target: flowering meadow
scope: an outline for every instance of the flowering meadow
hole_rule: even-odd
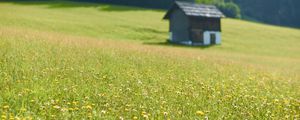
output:
[[[193,119],[300,119],[300,37],[300,30],[266,25],[230,19],[223,20],[223,44],[219,46],[204,47],[189,47],[169,45],[163,42],[168,38],[168,25],[167,21],[161,21],[164,11],[95,4],[89,4],[65,2],[53,3],[24,3],[0,2],[0,115],[2,120],[69,119],[106,119],[135,120],[160,119],[164,120]]]

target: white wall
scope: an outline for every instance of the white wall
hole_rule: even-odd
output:
[[[169,37],[170,41],[173,41],[173,36],[172,32],[169,32]]]
[[[211,32],[212,33],[216,35],[216,44],[221,44],[221,33],[217,31],[205,31],[204,34],[204,45],[210,45],[211,44],[210,37]]]
[[[204,45],[210,45],[211,43],[210,38],[210,34],[215,34],[216,36],[216,44],[221,44],[221,32],[215,31],[205,31],[204,34]],[[182,44],[191,45],[192,43],[192,41],[177,41]],[[173,38],[174,37],[172,32],[169,32],[169,37],[170,41],[171,41],[175,42]]]

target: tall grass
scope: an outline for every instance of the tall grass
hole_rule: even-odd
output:
[[[299,119],[300,110],[299,54],[299,30],[264,25],[228,19],[223,21],[223,44],[219,46],[214,46],[207,48],[194,48],[171,46],[162,43],[167,37],[167,22],[159,21],[164,12],[141,9],[92,4],[83,5],[76,3],[45,3],[0,3],[0,12],[0,113],[2,119],[138,119]],[[107,10],[110,6],[115,9]]]

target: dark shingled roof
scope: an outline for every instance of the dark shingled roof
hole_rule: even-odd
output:
[[[176,5],[180,9],[186,14],[184,15],[198,17],[217,18],[220,18],[225,17],[222,12],[219,11],[216,6],[212,5],[207,5],[199,4],[188,2],[182,2],[176,1],[174,6],[173,4],[172,8],[167,12],[167,13],[164,17],[164,19],[169,19],[171,13]]]

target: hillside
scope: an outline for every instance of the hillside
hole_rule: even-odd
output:
[[[300,1],[298,0],[177,0],[180,1],[189,1],[191,2],[196,1],[197,3],[210,4],[216,4],[223,12],[228,17],[240,17],[245,20],[258,21],[264,23],[276,25],[293,27],[298,28],[300,27],[300,22],[299,24],[300,19],[299,14],[300,16],[300,7],[299,9]],[[70,1],[92,2],[96,2],[115,4],[122,5],[137,6],[147,8],[151,8],[168,9],[174,2],[174,0],[72,0]],[[225,6],[224,1],[226,4]]]
[[[168,22],[162,20],[164,11],[108,5],[67,2],[48,3],[44,2],[27,3],[17,2],[0,2],[0,108],[1,118],[66,119],[100,118],[105,119],[168,119],[199,119],[203,118],[244,119],[256,119],[267,118],[280,119],[284,118],[288,119],[299,118],[300,110],[300,83],[299,79],[300,67],[300,30],[266,25],[231,19],[222,19],[222,45],[206,47],[190,47],[171,45],[164,43],[168,37]]]

